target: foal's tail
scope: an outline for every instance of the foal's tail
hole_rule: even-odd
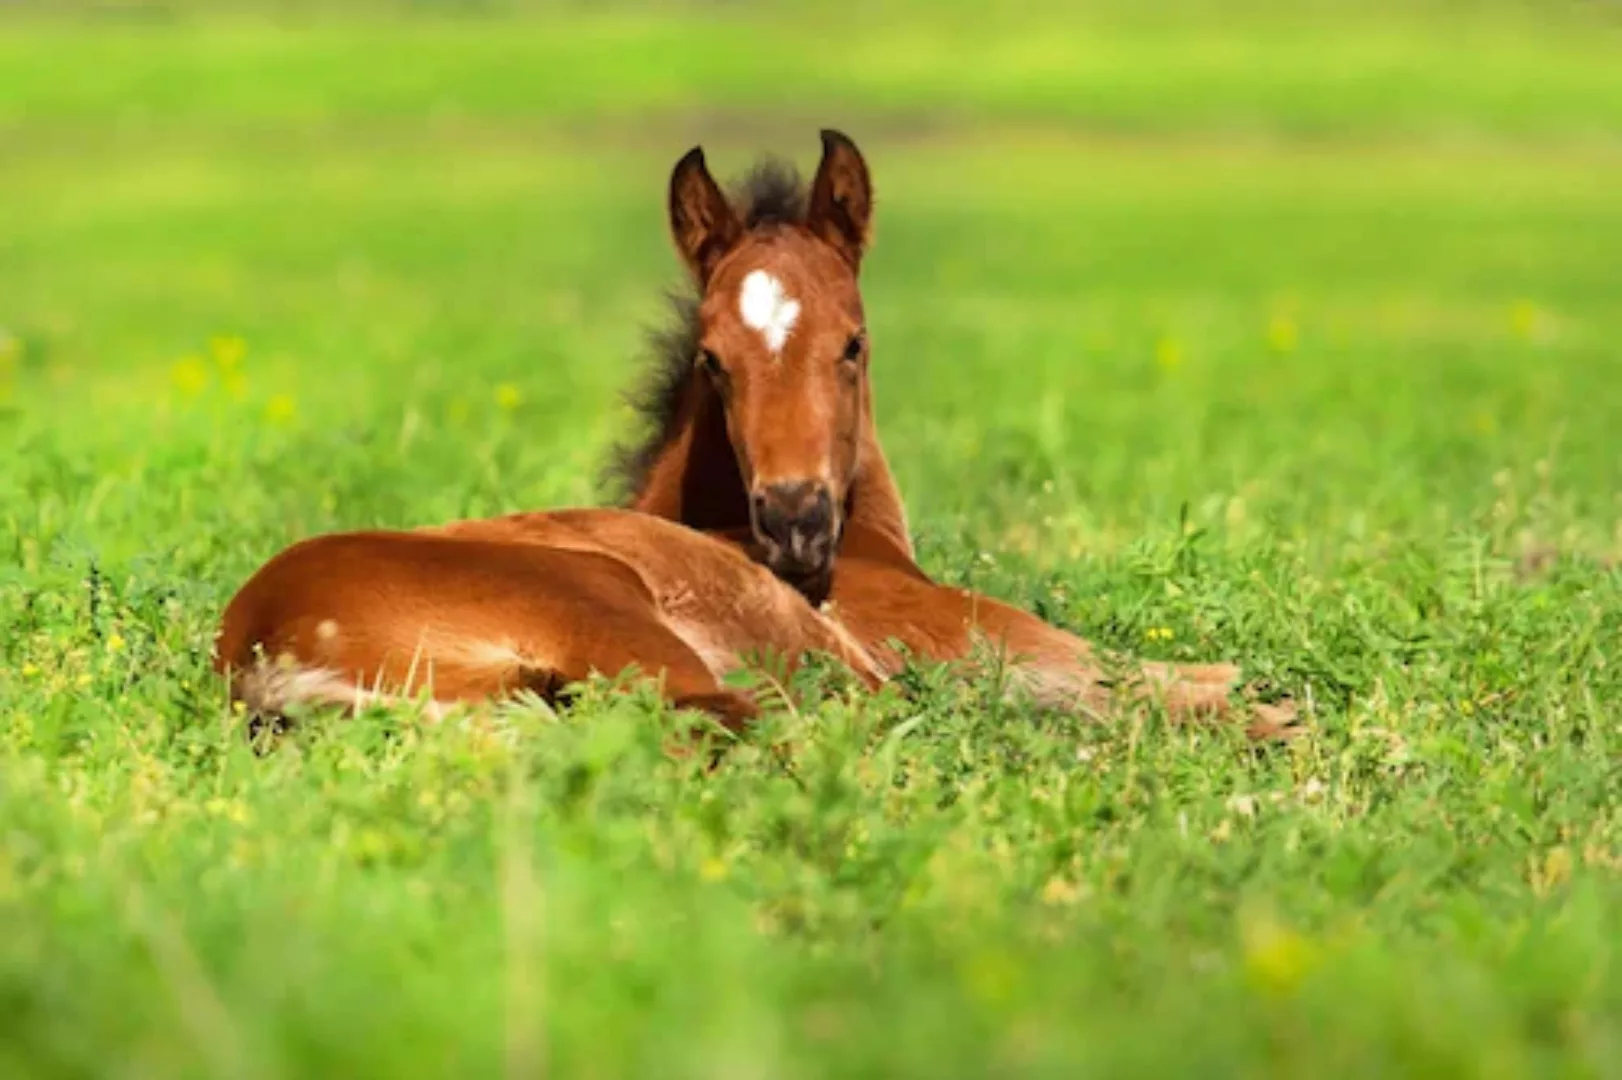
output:
[[[241,702],[248,715],[268,720],[286,719],[289,708],[297,706],[338,706],[350,713],[373,703],[390,704],[405,700],[395,695],[372,691],[332,670],[318,667],[287,666],[268,662],[261,662],[233,675],[231,685],[233,699]],[[428,702],[431,708],[438,708],[438,703]]]
[[[416,694],[380,680],[369,686],[357,677],[323,666],[256,658],[244,667],[223,672],[228,677],[231,697],[247,718],[250,736],[266,729],[282,731],[292,726],[292,713],[302,708],[335,707],[348,717],[372,706],[417,708],[428,721],[442,721],[458,702],[499,698],[522,690],[556,706],[567,699],[567,680],[560,671],[520,661],[516,656],[480,657],[477,664],[444,664],[435,672],[436,678],[424,678],[420,683],[407,676],[405,687],[418,686]]]
[[[412,699],[367,688],[333,670],[316,667],[289,666],[267,662],[258,662],[245,669],[230,673],[231,699],[240,705],[248,737],[256,743],[262,732],[283,733],[293,727],[293,713],[303,708],[335,707],[348,717],[371,704],[387,705],[417,703],[429,719],[437,720],[443,717],[446,707],[439,701]]]

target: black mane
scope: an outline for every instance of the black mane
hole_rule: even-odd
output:
[[[759,161],[728,195],[730,201],[748,229],[772,225],[798,224],[805,220],[807,190],[798,172],[790,162],[768,157]]]
[[[667,296],[670,312],[667,323],[650,329],[646,336],[644,373],[625,396],[637,416],[633,433],[614,447],[603,476],[604,485],[620,503],[627,501],[641,490],[658,455],[670,438],[700,337],[697,291],[690,286]],[[806,214],[807,188],[792,163],[767,157],[756,164],[729,192],[729,201],[747,229],[802,223]]]

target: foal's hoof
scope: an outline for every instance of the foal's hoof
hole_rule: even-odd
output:
[[[717,691],[680,695],[671,702],[673,708],[704,713],[733,737],[741,736],[760,715],[760,708],[748,695],[735,691],[722,689]],[[691,755],[690,747],[702,739],[705,730],[701,727],[687,728],[685,740],[667,739],[665,743],[666,752],[673,758],[683,759]],[[711,747],[707,767],[712,770],[718,766],[731,740],[723,738]]]
[[[1254,702],[1247,706],[1251,718],[1246,727],[1247,736],[1258,742],[1282,742],[1292,740],[1306,730],[1305,725],[1301,722],[1297,708],[1293,702],[1286,700],[1273,704]]]

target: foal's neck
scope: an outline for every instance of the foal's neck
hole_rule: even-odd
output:
[[[680,523],[699,530],[726,533],[750,527],[747,496],[726,428],[721,402],[711,389],[690,376],[682,390],[664,442],[655,453],[639,488],[631,493],[627,508]]]
[[[678,522],[699,530],[724,534],[742,540],[751,534],[748,501],[726,426],[721,403],[708,383],[695,375],[689,378],[665,442],[655,456],[641,488],[632,495],[627,508]],[[844,533],[839,558],[851,556],[913,565],[913,551],[900,492],[885,458],[872,417],[871,391],[864,388],[865,405],[856,476],[847,495]]]

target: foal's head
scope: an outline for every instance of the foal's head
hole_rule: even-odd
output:
[[[742,218],[709,174],[701,148],[690,150],[674,168],[669,189],[669,218],[675,245],[701,290],[694,364],[716,390],[748,499],[750,524],[772,571],[791,579],[825,576],[837,550],[846,502],[858,468],[858,451],[867,402],[865,370],[869,358],[857,271],[869,238],[872,198],[868,169],[853,142],[835,131],[822,132],[822,158],[802,213]]]

